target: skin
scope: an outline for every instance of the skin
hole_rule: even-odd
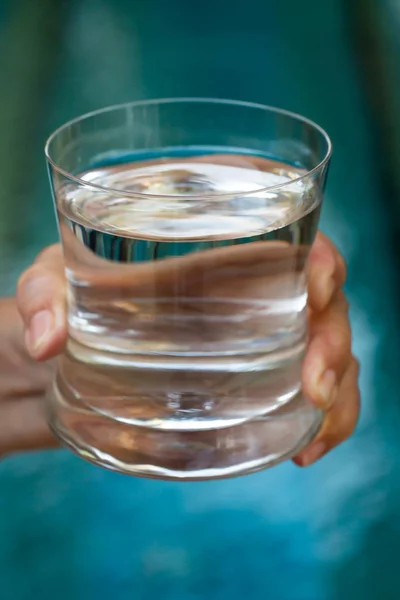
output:
[[[67,332],[65,305],[64,259],[59,244],[46,248],[19,280],[16,298],[0,299],[0,379],[2,383],[0,391],[0,456],[20,451],[51,447],[57,444],[47,427],[43,402],[46,388],[52,376],[54,358],[63,350]],[[350,436],[357,423],[360,404],[358,381],[359,366],[351,351],[351,335],[347,304],[342,288],[345,282],[346,270],[344,261],[336,248],[328,238],[319,233],[311,251],[309,262],[309,343],[302,374],[303,389],[307,398],[326,412],[322,428],[312,443],[292,460],[299,466],[309,466]]]

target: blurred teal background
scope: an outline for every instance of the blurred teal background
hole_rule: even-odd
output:
[[[269,471],[238,480],[197,484],[175,484],[132,479],[103,471],[61,451],[19,456],[0,463],[0,598],[7,600],[106,600],[146,600],[245,599],[252,600],[399,600],[400,592],[398,561],[400,550],[400,213],[400,2],[396,0],[287,0],[283,3],[266,0],[204,0],[198,3],[181,0],[0,0],[0,292],[12,294],[18,275],[42,247],[57,238],[43,155],[43,142],[52,129],[73,116],[108,104],[150,97],[191,95],[223,97],[274,104],[304,114],[324,126],[333,138],[335,152],[321,226],[341,248],[349,264],[348,295],[350,299],[355,351],[362,363],[363,414],[355,437],[314,467],[301,472],[289,463]]]

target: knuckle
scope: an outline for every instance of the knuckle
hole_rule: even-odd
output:
[[[42,279],[46,276],[46,270],[39,264],[34,264],[25,271],[20,277],[17,284],[17,296],[20,299],[28,293],[30,292],[32,286]]]
[[[25,271],[18,280],[16,292],[16,299],[18,308],[25,324],[28,324],[34,313],[51,303],[53,297],[54,283],[49,275],[48,271],[45,266],[39,263],[34,264]]]
[[[357,425],[359,416],[359,412],[358,407],[359,407],[359,403],[357,401],[357,410],[354,410],[351,416],[351,418],[347,419],[342,432],[342,439],[343,441],[351,437],[355,430]]]
[[[337,443],[343,442],[352,436],[357,426],[359,418],[360,410],[360,396],[358,391],[352,398],[348,405],[347,410],[343,410],[343,417],[341,421],[340,426],[337,437]]]
[[[61,244],[54,244],[47,247],[40,252],[37,256],[34,264],[39,264],[43,262],[50,263],[54,262],[58,262],[61,258]]]
[[[345,315],[347,316],[349,312],[349,308],[350,308],[349,302],[343,290],[340,290],[338,294],[338,299],[339,305],[343,313],[347,314]]]
[[[333,328],[327,332],[327,344],[330,351],[335,357],[341,357],[350,354],[351,348],[351,335],[350,328],[344,325],[340,326],[337,325]]]

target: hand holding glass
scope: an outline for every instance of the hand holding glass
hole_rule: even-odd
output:
[[[294,455],[312,439],[320,427],[323,415],[301,395],[301,368],[307,340],[307,257],[317,229],[331,148],[328,136],[316,125],[298,115],[262,106],[230,101],[183,99],[136,103],[100,110],[65,124],[50,137],[46,147],[68,279],[69,338],[49,397],[50,423],[57,436],[85,459],[122,472],[165,479],[206,479],[232,476],[259,470]]]

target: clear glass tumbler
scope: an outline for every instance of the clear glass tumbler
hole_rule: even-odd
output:
[[[65,260],[68,295],[69,338],[49,396],[49,422],[56,435],[79,455],[104,467],[131,474],[166,479],[192,480],[226,477],[253,472],[289,458],[310,442],[320,427],[322,414],[301,395],[301,368],[307,340],[307,257],[316,232],[331,150],[330,139],[320,127],[299,115],[255,104],[207,99],[174,99],[132,103],[96,111],[69,122],[52,134],[45,147]]]

